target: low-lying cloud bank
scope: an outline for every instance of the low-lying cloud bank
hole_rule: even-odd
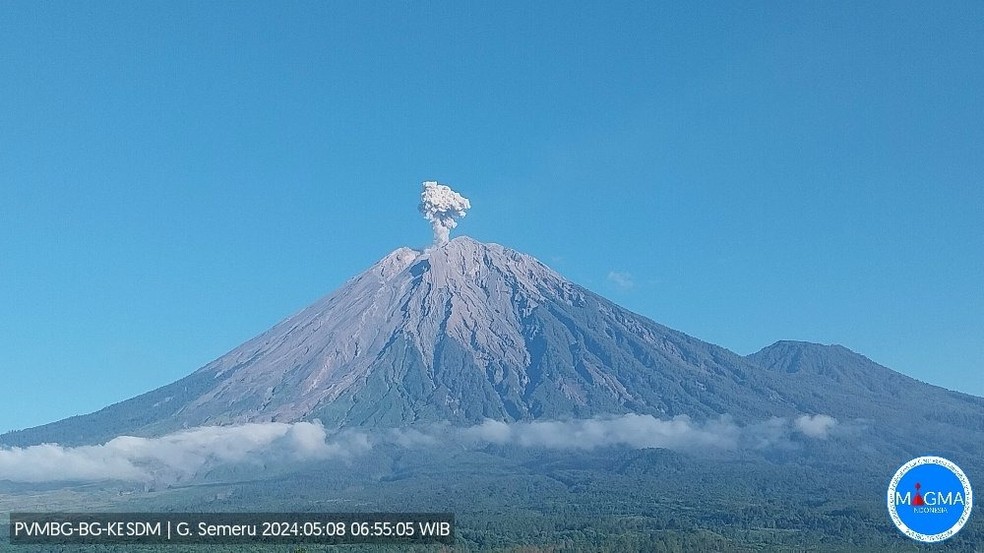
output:
[[[783,447],[796,439],[825,439],[846,429],[829,415],[804,415],[794,418],[775,418],[742,426],[727,416],[698,424],[685,416],[662,420],[649,415],[629,414],[615,417],[561,421],[505,422],[490,420],[471,427],[455,427],[447,423],[419,428],[368,431],[346,430],[330,435],[319,422],[263,423],[193,428],[156,438],[121,436],[101,445],[73,447],[46,444],[21,448],[0,448],[0,479],[18,482],[89,481],[171,482],[190,477],[217,466],[249,463],[258,465],[322,459],[343,458],[368,452],[374,445],[389,444],[407,448],[457,445],[463,447],[479,447],[489,444],[581,450],[612,446],[639,448],[664,448],[685,451],[699,450]]]
[[[0,480],[23,482],[118,480],[137,482],[176,481],[215,466],[242,463],[261,463],[328,458],[368,451],[370,447],[367,435],[355,432],[344,432],[329,438],[321,423],[300,422],[295,423],[255,423],[232,426],[197,427],[156,438],[120,436],[100,446],[65,447],[55,444],[45,444],[23,448],[0,448]]]
[[[786,443],[796,434],[815,439],[827,439],[836,426],[837,420],[827,415],[803,415],[793,419],[775,417],[759,423],[741,426],[728,416],[698,424],[685,415],[662,421],[650,415],[629,414],[613,418],[601,418],[566,421],[544,421],[509,423],[488,420],[479,425],[459,430],[457,434],[466,441],[516,445],[557,449],[590,449],[609,446],[626,446],[636,448],[662,448],[680,450],[758,448],[771,447]]]

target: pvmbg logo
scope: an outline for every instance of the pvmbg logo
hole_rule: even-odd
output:
[[[958,532],[968,520],[972,509],[972,490],[969,480],[959,467],[943,457],[924,456],[911,460],[898,469],[888,487],[887,501],[889,513],[895,526],[908,537],[923,542],[938,542],[949,538]]]

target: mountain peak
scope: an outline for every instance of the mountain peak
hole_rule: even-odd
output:
[[[391,277],[408,267],[413,261],[421,255],[421,252],[407,247],[400,247],[385,256],[372,266],[367,272],[384,279]],[[358,276],[351,280],[360,278]]]
[[[780,340],[746,357],[764,368],[790,373],[796,373],[802,371],[813,373],[829,374],[833,372],[840,372],[846,369],[853,371],[860,370],[861,367],[876,366],[885,369],[869,359],[843,346],[835,344],[822,344],[804,341]]]
[[[749,419],[809,412],[862,417],[873,401],[928,388],[842,347],[782,340],[747,358],[659,325],[570,282],[534,258],[502,246],[462,236],[428,249],[397,248],[330,294],[179,381],[88,415],[1,437],[0,443],[91,443],[121,435],[159,435],[185,427],[271,421],[283,422],[318,419],[328,426],[399,426],[421,422],[475,423],[490,418],[498,420],[560,419],[632,413],[666,416],[716,417],[723,414]]]
[[[494,260],[501,258],[521,258],[534,259],[529,256],[496,243],[479,241],[466,235],[462,235],[454,238],[442,245],[430,247],[424,250],[422,256],[441,256],[449,258],[476,258],[487,256]]]
[[[783,351],[820,352],[835,353],[860,356],[861,355],[848,348],[839,344],[824,344],[806,341],[794,340],[779,340],[752,355],[758,355],[767,352]]]
[[[467,235],[461,235],[452,239],[441,247],[457,247],[478,248],[487,246],[491,244],[479,241]]]
[[[404,247],[395,250],[327,296],[177,382],[70,423],[66,421],[19,437],[81,442],[126,432],[147,435],[200,425],[320,419],[327,425],[399,425],[422,421],[478,422],[485,419],[518,420],[637,413],[707,416],[725,412],[725,406],[772,413],[761,399],[778,397],[767,389],[768,383],[735,354],[671,330],[628,311],[568,281],[536,259],[500,245],[462,236],[422,251]],[[97,431],[74,434],[83,420],[93,421]]]
[[[407,269],[411,276],[427,284],[429,292],[446,293],[448,303],[481,303],[511,301],[509,294],[502,295],[507,291],[519,292],[536,301],[554,293],[567,297],[574,285],[533,257],[495,243],[481,242],[467,236],[459,236],[443,245],[426,249]]]

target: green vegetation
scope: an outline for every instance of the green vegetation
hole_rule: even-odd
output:
[[[448,511],[456,513],[456,543],[455,547],[333,546],[322,545],[197,547],[87,547],[90,552],[191,551],[337,552],[408,551],[501,551],[505,552],[642,551],[920,551],[932,549],[906,539],[891,525],[882,501],[887,478],[880,467],[834,462],[804,466],[792,454],[772,460],[749,454],[722,455],[717,458],[691,456],[660,450],[609,449],[577,453],[524,450],[519,448],[487,448],[483,451],[382,448],[358,462],[313,463],[280,472],[259,470],[254,474],[213,472],[203,481],[158,491],[120,495],[120,489],[90,487],[43,491],[0,489],[0,510],[33,509],[33,504],[79,506],[79,498],[89,498],[91,510],[162,511]],[[980,551],[984,546],[984,519],[973,516],[967,526],[946,544],[946,551]],[[76,551],[78,547],[0,546],[0,551]]]

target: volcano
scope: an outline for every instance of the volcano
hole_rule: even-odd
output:
[[[817,413],[860,422],[917,449],[946,435],[945,450],[981,453],[984,400],[917,382],[842,347],[784,341],[746,357],[653,322],[569,281],[534,258],[499,245],[460,237],[428,250],[397,249],[335,291],[181,380],[90,414],[0,436],[0,444],[19,445],[53,442],[69,445],[99,443],[119,435],[155,436],[190,427],[251,422],[319,420],[327,427],[393,427],[434,422],[468,424],[486,420],[566,419],[636,413],[665,418],[684,414],[698,420],[726,415],[741,421]]]

